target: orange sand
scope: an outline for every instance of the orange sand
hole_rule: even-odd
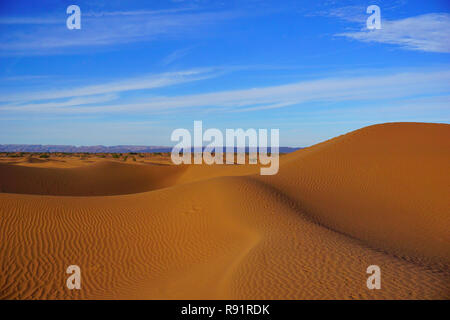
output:
[[[85,160],[73,157],[52,157],[48,159],[0,158],[0,299],[67,299],[76,298],[109,299],[395,299],[450,299],[450,293],[450,138],[450,124],[395,123],[367,127],[282,157],[279,172],[276,176],[260,176],[258,166],[250,165],[209,166],[205,165],[172,166],[162,157],[122,161],[92,156]],[[82,274],[81,290],[66,289],[66,267],[72,264],[80,265]],[[368,290],[366,268],[373,264],[380,265],[382,290]]]

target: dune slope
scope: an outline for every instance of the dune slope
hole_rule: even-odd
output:
[[[367,127],[330,140],[291,155],[281,167],[279,174],[273,177],[256,177],[275,187],[297,202],[303,211],[316,221],[328,227],[364,241],[376,247],[409,259],[439,264],[441,268],[449,267],[450,257],[450,125],[442,124],[407,123],[391,123]]]

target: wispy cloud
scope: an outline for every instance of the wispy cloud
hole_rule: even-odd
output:
[[[365,15],[366,7],[357,5],[350,5],[352,6],[347,6],[335,8],[330,9],[308,14],[310,16],[322,16],[338,18],[346,21],[355,22],[363,22],[367,19],[367,15]]]
[[[40,25],[51,24],[64,23],[66,19],[62,18],[58,19],[53,17],[0,17],[0,24],[3,25]]]
[[[137,77],[94,85],[71,88],[69,89],[65,88],[55,89],[48,91],[31,92],[16,94],[1,94],[0,101],[6,102],[21,103],[33,101],[62,99],[67,98],[89,96],[111,93],[118,94],[124,92],[137,90],[161,88],[183,83],[202,80],[217,76],[224,71],[217,68],[203,68],[174,72],[170,72]]]
[[[166,14],[172,14],[184,12],[193,11],[194,8],[187,7],[185,8],[172,9],[158,10],[146,10],[124,11],[98,11],[100,12],[90,11],[86,12],[82,11],[82,15],[83,21],[86,17],[88,19],[93,18],[97,19],[102,17],[127,16],[143,16],[147,17],[154,16],[158,16]],[[53,16],[47,15],[49,16],[41,16],[37,17],[33,16],[0,16],[0,24],[7,25],[26,25],[30,24],[35,25],[58,24],[65,23],[67,16],[61,15]]]
[[[188,54],[192,49],[190,46],[189,48],[185,48],[176,50],[171,53],[164,58],[161,63],[163,64],[161,65],[168,65],[180,59]]]
[[[192,11],[196,9],[193,7],[186,7],[184,8],[169,9],[155,10],[151,10],[119,11],[106,11],[98,12],[90,11],[86,13],[83,13],[83,16],[91,17],[114,16],[132,16],[145,15],[149,16],[153,15],[170,14],[183,12]]]
[[[188,95],[173,97],[158,97],[139,104],[133,104],[99,107],[111,111],[115,111],[133,109],[137,111],[154,110],[165,110],[175,108],[198,107],[222,107],[237,111],[251,111],[278,108],[299,104],[322,101],[329,102],[395,98],[413,95],[446,92],[450,91],[450,71],[401,73],[385,75],[347,77],[341,78],[327,78],[316,80],[300,82],[278,86],[254,88],[241,90],[223,91],[204,94]]]
[[[51,76],[49,75],[20,75],[16,76],[12,76],[4,77],[0,78],[0,81],[4,82],[7,81],[7,82],[14,81],[22,81],[39,80],[51,78]]]
[[[365,25],[366,21],[369,16],[366,11],[366,10],[370,3],[362,4],[361,5],[361,1],[350,1],[350,5],[339,7],[334,7],[337,3],[333,1],[329,2],[325,4],[326,9],[311,13],[307,14],[310,16],[319,16],[332,17],[351,22],[357,22]],[[391,13],[394,12],[398,12],[400,8],[406,4],[408,0],[390,0],[389,2],[383,1],[371,1],[370,4],[377,5],[381,7],[383,14],[387,12]]]
[[[0,17],[0,24],[4,25],[4,32],[0,33],[0,50],[3,55],[12,55],[17,54],[26,55],[56,53],[63,53],[69,48],[81,48],[89,46],[102,46],[155,40],[167,36],[174,37],[185,36],[200,29],[207,30],[203,27],[215,25],[223,21],[241,16],[240,12],[216,11],[207,12],[187,9],[178,9],[176,10],[138,11],[94,12],[82,13],[81,24],[81,30],[67,30],[66,25],[66,15],[59,18],[38,17]],[[14,28],[19,24],[23,24],[22,28]]]
[[[55,108],[52,104],[51,111],[47,108],[35,108],[34,110],[42,112],[85,113],[127,113],[132,112],[136,114],[143,113],[166,112],[173,110],[179,110],[183,108],[197,108],[207,110],[212,108],[224,112],[239,112],[281,108],[295,105],[299,107],[318,102],[333,103],[348,101],[374,101],[383,102],[387,99],[408,98],[423,95],[431,95],[448,94],[450,90],[450,71],[422,71],[420,72],[396,73],[368,76],[358,76],[320,79],[275,86],[252,88],[239,90],[221,91],[199,94],[172,96],[152,96],[140,101],[131,103],[127,101],[114,104],[94,105],[86,107],[68,107]],[[78,94],[85,95],[95,92],[105,93],[105,90],[78,90]]]
[[[69,99],[65,101],[38,103],[4,105],[0,105],[0,110],[26,111],[40,111],[45,110],[49,111],[54,108],[60,108],[76,106],[83,106],[95,104],[99,104],[107,102],[114,100],[118,98],[118,94],[107,94],[103,95],[98,95],[86,97],[82,96]]]
[[[366,28],[361,29],[360,31],[340,33],[337,35],[365,42],[374,42],[398,45],[405,49],[432,52],[450,53],[450,34],[448,30],[450,30],[450,14],[444,13],[431,13],[398,20],[390,20],[382,19],[382,29],[376,30],[369,30]]]

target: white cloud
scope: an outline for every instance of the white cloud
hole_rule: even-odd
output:
[[[144,11],[128,11],[89,13],[82,13],[81,22],[81,30],[68,30],[65,21],[67,17],[63,16],[59,19],[44,17],[0,17],[0,24],[4,25],[4,32],[0,33],[0,50],[3,55],[13,55],[17,54],[26,55],[56,53],[66,52],[68,48],[81,48],[89,46],[104,46],[136,42],[150,41],[169,36],[173,37],[186,36],[196,31],[201,30],[207,31],[210,27],[223,21],[239,17],[242,13],[222,11],[191,11],[187,9],[180,9],[176,10]],[[20,28],[14,28],[18,24],[24,25]]]
[[[156,16],[166,14],[172,14],[176,13],[190,11],[194,9],[186,7],[186,8],[173,9],[159,10],[147,10],[125,11],[106,11],[98,12],[90,11],[86,12],[82,11],[82,18],[88,18],[88,19],[92,17],[96,19],[98,18],[111,16]],[[40,16],[36,17],[32,16],[0,16],[0,24],[7,25],[27,25],[29,24],[34,25],[57,24],[65,24],[67,16],[63,15],[58,15],[58,17],[47,15],[49,16]]]
[[[402,97],[409,95],[445,92],[450,90],[450,71],[428,72],[399,73],[387,75],[360,76],[341,78],[328,78],[276,86],[218,92],[203,94],[153,98],[144,103],[125,106],[125,108],[140,110],[166,110],[172,108],[201,107],[209,107],[214,106],[243,111],[248,111],[272,108],[279,108],[308,102],[325,101],[344,101]],[[111,106],[106,109],[113,111],[124,106]]]
[[[403,73],[381,74],[370,76],[360,76],[333,78],[327,78],[315,80],[298,82],[284,85],[196,94],[167,97],[161,96],[148,98],[135,103],[124,102],[99,106],[51,108],[49,112],[78,113],[124,113],[135,112],[136,114],[143,113],[166,112],[170,110],[178,110],[184,108],[217,109],[215,110],[237,112],[279,108],[317,102],[368,101],[383,102],[387,99],[405,98],[423,95],[437,95],[450,92],[450,70],[446,71],[427,71]],[[89,90],[79,90],[84,94],[93,92]],[[45,108],[35,110],[45,112]]]
[[[398,45],[405,49],[432,52],[450,53],[450,14],[444,13],[431,13],[398,20],[388,20],[381,18],[382,29],[376,30],[369,30],[365,28],[360,31],[354,32],[348,32],[337,34],[338,35],[365,42],[374,42]]]
[[[162,65],[168,65],[180,59],[188,54],[192,49],[193,48],[182,48],[184,49],[179,49],[174,51],[165,57],[162,61]]]
[[[333,17],[352,22],[364,22],[367,17],[366,11],[366,7],[353,5],[351,6],[346,6],[337,8],[333,8],[329,10],[316,13],[315,15]]]
[[[7,102],[23,103],[40,100],[50,100],[97,95],[111,93],[119,93],[128,91],[160,88],[188,82],[197,81],[217,76],[222,71],[217,68],[205,68],[201,69],[196,69],[174,72],[169,72],[160,74],[137,77],[94,85],[72,88],[69,89],[65,88],[48,91],[14,94],[8,95],[3,93],[0,97],[0,101]]]
[[[26,111],[43,110],[49,110],[53,108],[69,107],[76,106],[81,106],[95,104],[103,103],[111,101],[119,97],[115,94],[107,94],[105,95],[98,95],[86,97],[82,96],[69,99],[65,101],[52,102],[40,103],[35,103],[16,105],[10,105],[0,106],[0,110]]]

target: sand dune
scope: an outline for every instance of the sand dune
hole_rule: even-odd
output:
[[[279,173],[275,176],[259,177],[257,166],[162,166],[101,161],[75,168],[21,166],[17,164],[0,164],[1,189],[0,198],[0,299],[98,298],[103,299],[321,299],[450,298],[450,277],[449,192],[450,126],[433,124],[386,124],[364,128],[283,157]],[[368,290],[366,286],[366,267],[374,263],[382,268],[382,290]],[[82,290],[67,290],[65,269],[71,264],[80,265],[82,273]]]
[[[450,165],[450,125],[409,123],[393,123],[367,127],[336,138],[292,155],[282,167],[279,174],[269,179],[263,177],[260,179],[272,185],[297,202],[303,211],[316,221],[334,230],[340,231],[374,246],[405,257],[448,266],[450,262]]]
[[[108,161],[103,161],[72,168],[50,167],[38,167],[20,166],[8,164],[0,164],[0,174],[2,178],[0,182],[0,191],[6,193],[77,196],[110,195],[128,194],[149,191],[169,186],[175,183],[176,179],[186,167],[147,165],[137,165]]]

